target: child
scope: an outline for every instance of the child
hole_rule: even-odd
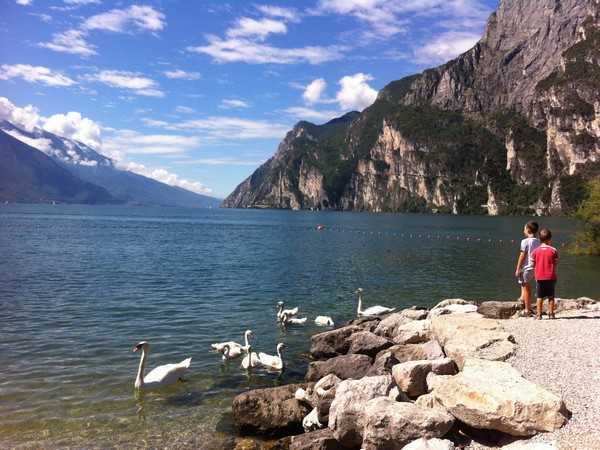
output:
[[[541,320],[542,316],[543,299],[548,298],[548,315],[550,319],[555,319],[555,286],[557,278],[556,273],[556,266],[558,262],[558,253],[556,249],[551,246],[552,240],[552,235],[549,229],[544,228],[540,232],[541,245],[533,252],[533,261],[536,281],[537,301],[537,310],[536,319]]]
[[[521,241],[520,252],[515,272],[518,282],[521,286],[521,294],[520,299],[524,305],[524,314],[526,318],[532,315],[531,310],[531,283],[534,279],[534,274],[532,254],[540,245],[540,241],[535,237],[539,227],[537,222],[531,221],[524,226],[523,232],[526,238]]]

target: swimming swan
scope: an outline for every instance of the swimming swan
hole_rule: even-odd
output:
[[[245,355],[240,366],[244,369],[249,370],[259,366],[259,359],[258,354],[252,351],[251,345],[247,345],[249,346],[243,350],[247,353]]]
[[[290,309],[284,309],[284,302],[280,300],[277,304],[278,311],[277,312],[277,320],[281,322],[283,318],[283,314],[287,314],[289,318],[290,317],[295,316],[298,314],[299,308],[297,307]]]
[[[142,350],[140,362],[135,382],[135,388],[138,389],[148,390],[160,388],[177,382],[185,373],[189,369],[191,362],[191,358],[186,359],[177,364],[167,364],[156,367],[145,376],[144,373],[146,362],[149,352],[149,343],[145,341],[140,341],[133,349],[133,353]]]
[[[277,345],[277,356],[268,355],[268,354],[261,352],[258,355],[258,364],[264,367],[269,370],[282,371],[285,367],[281,351],[286,347],[282,342]]]
[[[328,316],[317,316],[315,319],[314,323],[319,326],[334,326],[334,323],[332,318]]]
[[[295,325],[302,325],[306,323],[307,319],[305,316],[305,318],[301,318],[289,317],[287,313],[284,312],[281,319],[281,322],[284,326],[292,324]]]
[[[391,312],[395,310],[395,308],[389,308],[382,306],[378,305],[370,307],[365,310],[362,310],[362,295],[363,289],[359,287],[356,292],[358,295],[358,299],[357,316],[373,316]]]
[[[218,343],[211,344],[211,347],[218,352],[224,353],[226,347],[230,348],[229,349],[228,357],[222,359],[231,359],[239,357],[242,353],[249,345],[249,338],[255,336],[251,330],[245,330],[244,337],[245,345],[243,346],[240,344],[233,341]]]

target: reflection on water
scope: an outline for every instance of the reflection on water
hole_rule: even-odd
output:
[[[303,378],[310,334],[324,330],[311,323],[316,315],[330,315],[338,325],[353,317],[356,307],[355,288],[365,288],[364,305],[382,304],[399,308],[413,304],[430,305],[448,296],[475,299],[514,299],[518,294],[513,275],[517,246],[509,241],[519,239],[525,218],[507,218],[276,212],[272,211],[203,211],[179,209],[63,206],[11,206],[0,206],[0,368],[0,447],[36,443],[48,447],[82,447],[183,445],[217,449],[231,442],[231,399],[236,393],[253,388],[273,386]],[[287,370],[281,375],[241,370],[239,359],[223,363],[219,354],[210,351],[210,343],[233,339],[242,343],[244,330],[254,330],[253,350],[274,354],[277,342],[285,342]],[[153,345],[147,368],[193,356],[187,381],[162,390],[135,395],[133,388],[139,357],[131,352],[131,345],[146,339]],[[561,255],[558,296],[600,296],[595,259]],[[310,321],[304,326],[282,329],[275,324],[276,302],[282,298],[289,307],[298,305]],[[575,225],[566,219],[545,219],[559,242],[569,238]],[[323,232],[314,231],[318,222],[327,225]]]

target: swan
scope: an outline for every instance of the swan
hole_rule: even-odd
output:
[[[258,355],[258,364],[270,370],[281,371],[284,369],[284,362],[282,356],[282,351],[286,346],[282,343],[277,344],[277,356],[268,355],[268,354],[261,352]]]
[[[373,316],[391,312],[395,310],[395,308],[389,308],[382,306],[378,305],[370,307],[365,310],[362,310],[362,295],[363,289],[359,287],[356,292],[358,295],[358,299],[357,316]]]
[[[241,349],[240,349],[236,347],[233,352],[228,344],[225,344],[222,354],[222,360],[225,361],[239,357],[241,354]]]
[[[189,368],[191,363],[191,358],[186,359],[177,364],[167,364],[156,367],[145,376],[144,373],[146,362],[149,352],[150,344],[146,341],[140,341],[133,349],[133,353],[142,350],[140,362],[135,382],[135,388],[146,390],[155,389],[169,385],[174,383],[181,379],[181,378]]]
[[[246,356],[243,359],[241,365],[243,369],[249,370],[258,366],[259,364],[259,357],[256,353],[252,351],[252,349],[251,345],[247,345],[249,346],[243,350],[246,352]]]
[[[289,317],[287,313],[284,312],[281,319],[281,323],[285,326],[286,325],[292,324],[297,325],[302,325],[306,323],[307,319],[306,317],[302,318]]]
[[[242,353],[249,345],[249,338],[255,336],[251,330],[245,330],[244,337],[245,345],[243,346],[240,344],[233,341],[218,343],[211,344],[211,347],[218,352],[224,353],[226,346],[229,350],[228,353],[228,357],[223,359],[231,359],[239,357]]]
[[[332,318],[328,316],[317,316],[314,321],[316,325],[323,326],[334,326],[334,323]]]
[[[278,311],[277,312],[277,320],[282,322],[283,314],[287,314],[289,317],[298,315],[299,308],[297,307],[290,309],[284,309],[284,302],[280,300],[277,304]]]

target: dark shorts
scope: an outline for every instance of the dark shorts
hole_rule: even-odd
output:
[[[536,282],[536,298],[540,299],[551,298],[555,298],[555,288],[556,280],[540,280]]]

